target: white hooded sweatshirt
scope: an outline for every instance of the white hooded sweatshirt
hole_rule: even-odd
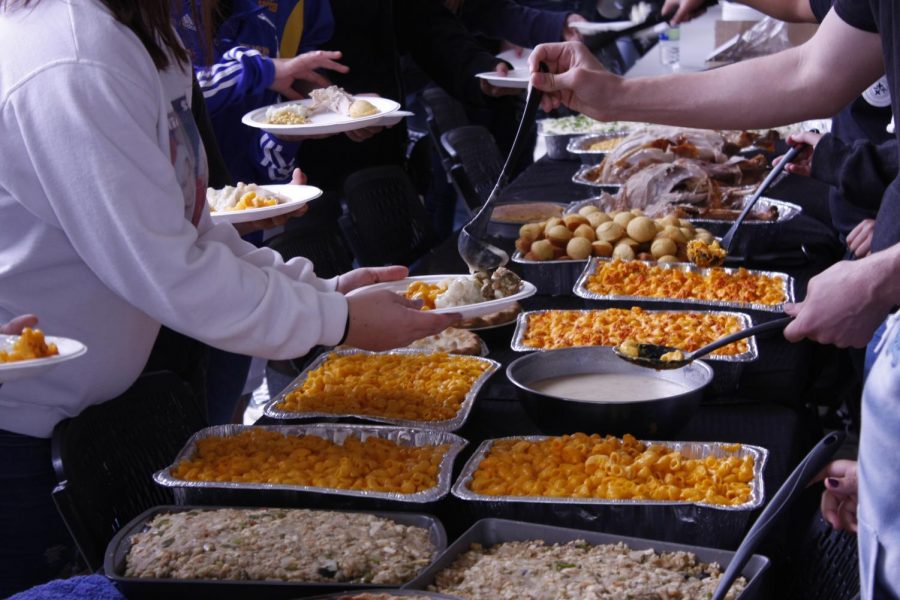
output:
[[[47,438],[58,421],[120,394],[140,375],[161,324],[228,351],[270,358],[289,358],[305,354],[313,345],[338,343],[347,323],[347,302],[331,282],[317,278],[309,261],[297,258],[285,264],[276,253],[244,243],[231,225],[213,226],[205,206],[206,159],[190,113],[191,72],[176,65],[159,73],[140,41],[97,0],[43,0],[0,13],[0,323],[22,313],[36,313],[45,333],[78,339],[88,346],[87,354],[38,377],[8,383],[0,387],[0,429]]]

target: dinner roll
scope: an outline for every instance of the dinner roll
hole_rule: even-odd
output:
[[[645,216],[636,216],[627,223],[626,230],[629,237],[640,243],[650,241],[657,234],[656,226],[651,219]]]
[[[574,231],[573,234],[576,237],[584,238],[592,242],[596,240],[596,234],[594,229],[588,224],[579,225]]]
[[[583,260],[589,257],[592,252],[592,245],[591,241],[583,237],[573,237],[568,243],[566,247],[566,254],[571,258],[577,260]]]

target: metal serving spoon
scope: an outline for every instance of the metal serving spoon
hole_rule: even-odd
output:
[[[762,195],[781,173],[788,163],[792,162],[804,148],[804,146],[792,146],[784,156],[782,160],[773,168],[748,201],[747,201],[743,210],[723,237],[720,246],[727,252],[729,252],[735,235],[738,229],[757,202]],[[818,130],[812,128],[811,133],[818,133]]]
[[[614,353],[622,359],[637,365],[658,370],[667,370],[681,368],[695,360],[733,342],[764,332],[783,328],[792,321],[794,317],[784,317],[757,325],[719,339],[693,352],[683,352],[668,346],[653,344],[638,344],[637,356],[633,356],[622,351],[619,346],[613,348]],[[661,359],[663,355],[673,352],[681,353],[683,358]]]
[[[497,181],[488,198],[474,217],[461,230],[458,239],[458,252],[468,266],[471,272],[495,270],[508,262],[509,256],[505,251],[487,241],[487,230],[494,205],[500,194],[500,190],[507,184],[509,176],[508,171],[513,165],[517,164],[523,150],[527,136],[525,131],[530,123],[534,121],[542,94],[539,90],[534,89],[529,81],[526,103],[521,120],[507,159],[502,168]],[[541,72],[548,72],[545,64],[541,63],[540,68]]]
[[[767,535],[783,512],[803,491],[810,482],[829,462],[845,438],[844,432],[831,432],[822,439],[806,456],[785,481],[762,512],[744,538],[725,570],[713,595],[711,600],[724,600],[729,589],[763,538]]]

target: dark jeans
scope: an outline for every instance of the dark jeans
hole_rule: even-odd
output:
[[[51,496],[56,480],[51,461],[50,440],[21,435],[0,430],[0,597],[5,597],[19,591],[61,576],[69,575],[77,555],[74,543],[57,511]]]

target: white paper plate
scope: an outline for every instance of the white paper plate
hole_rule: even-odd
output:
[[[636,24],[631,21],[594,22],[581,21],[569,24],[571,27],[583,34],[591,34],[609,31],[620,31]]]
[[[372,126],[379,126],[386,116],[399,110],[400,106],[396,101],[380,97],[361,96],[353,98],[366,100],[370,102],[380,111],[376,115],[358,118],[351,118],[323,108],[310,116],[308,123],[292,125],[284,124],[270,124],[266,122],[266,112],[269,107],[264,107],[248,112],[243,116],[242,121],[245,125],[261,129],[274,135],[296,135],[300,136],[323,135],[345,132]],[[278,107],[297,103],[307,105],[312,103],[311,99],[298,100],[271,105]]]
[[[486,72],[477,74],[476,77],[487,81],[494,86],[504,88],[527,89],[530,79],[530,71],[527,69],[513,69],[505,76],[494,71]]]
[[[440,309],[435,309],[427,312],[438,314],[455,313],[460,315],[464,319],[469,319],[497,312],[515,302],[534,295],[537,291],[535,286],[527,281],[522,281],[522,290],[508,297],[460,306]],[[446,279],[460,276],[460,274],[443,274],[411,277],[401,280],[376,284],[362,288],[358,291],[366,290],[387,289],[401,294],[406,291],[410,283],[416,281],[422,281],[428,283],[438,283]]]
[[[497,58],[510,64],[515,69],[520,70],[529,70],[529,59],[532,49],[530,48],[522,48],[523,51],[520,57],[515,49],[506,50],[496,55]]]
[[[376,123],[370,126],[375,126],[392,127],[400,122],[404,118],[416,115],[412,112],[403,110],[397,110],[391,112],[384,116]]]
[[[274,184],[270,185],[266,184],[260,188],[291,199],[286,202],[272,206],[232,211],[211,212],[211,216],[213,223],[241,223],[274,217],[294,211],[310,201],[322,195],[322,190],[313,186],[284,184],[280,185]]]
[[[51,357],[5,363],[0,363],[0,383],[9,382],[19,379],[38,375],[53,368],[57,365],[80,356],[86,353],[87,347],[82,343],[72,339],[52,336],[45,336],[46,341],[57,345],[60,354]],[[18,336],[0,334],[0,347],[5,349],[17,340]]]

